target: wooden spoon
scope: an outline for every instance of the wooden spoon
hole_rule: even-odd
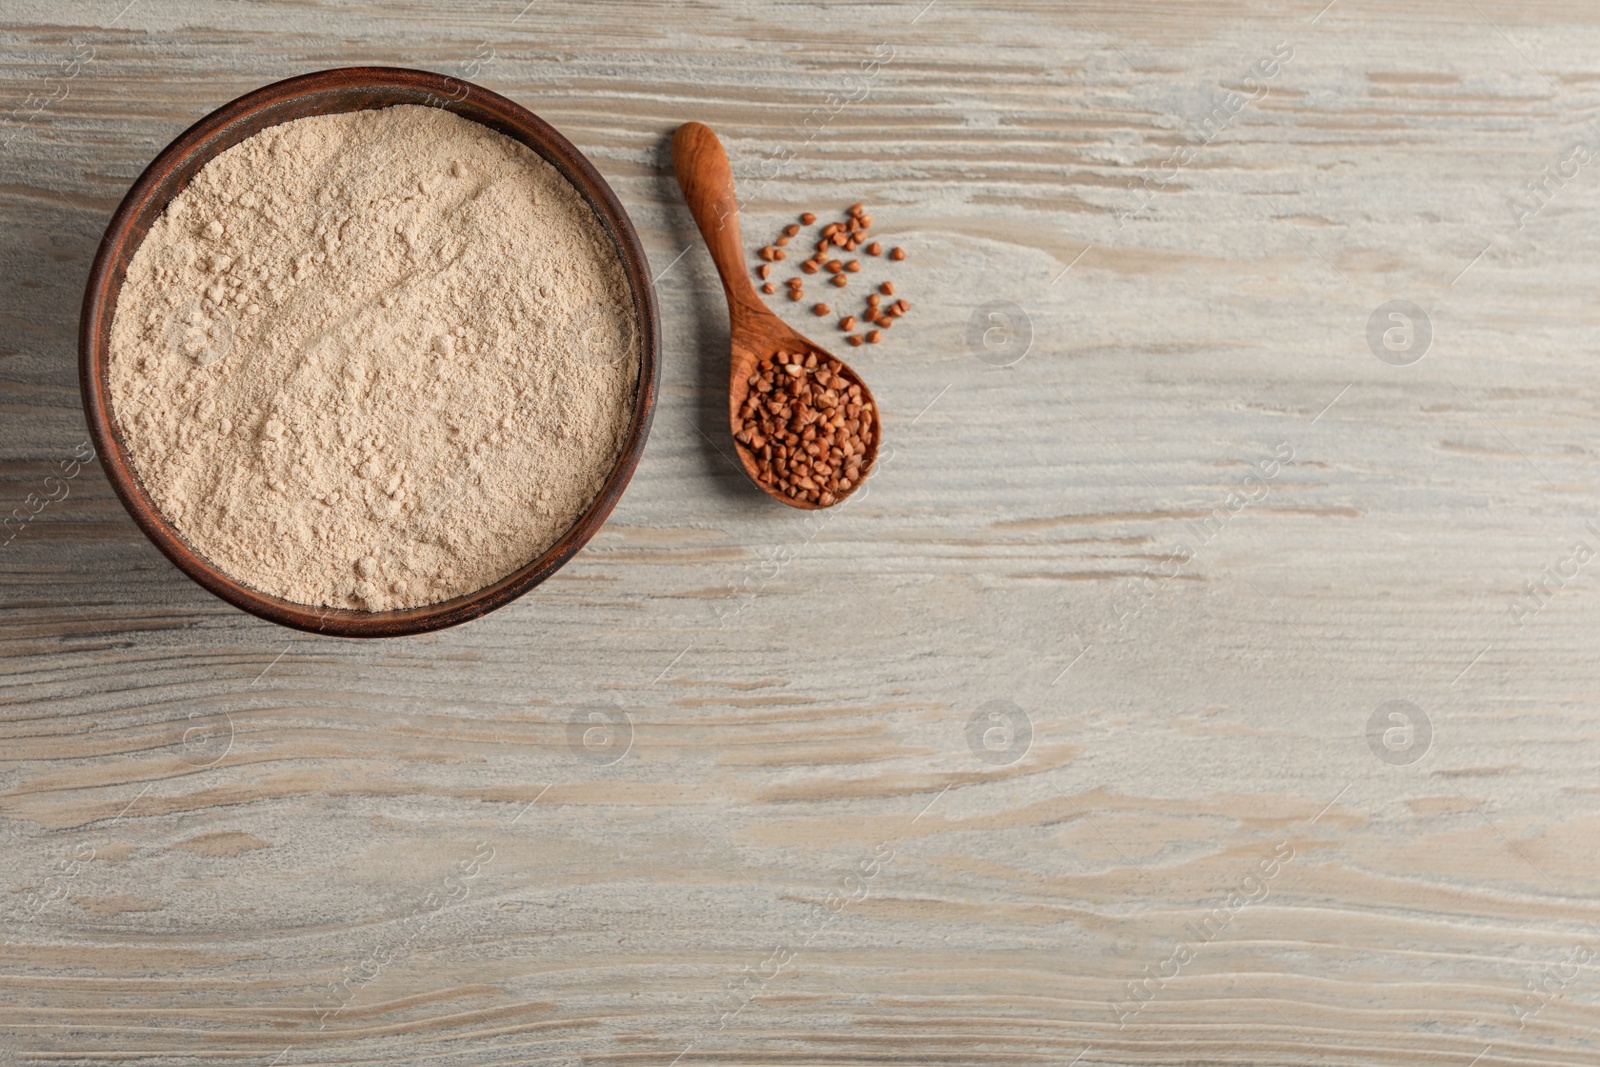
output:
[[[877,405],[866,385],[852,368],[787,325],[763,303],[751,280],[740,238],[738,209],[732,175],[726,152],[715,134],[704,124],[691,122],[678,127],[673,140],[673,166],[685,198],[719,272],[730,310],[732,355],[729,382],[730,432],[737,434],[743,425],[739,413],[751,389],[749,381],[760,360],[781,353],[814,354],[819,362],[826,360],[841,364],[840,375],[861,387],[862,419],[871,419],[871,431],[859,475],[850,488],[836,495],[835,504],[854,493],[874,465],[882,436]],[[761,481],[756,454],[735,436],[734,444],[747,476],[769,495],[793,507],[812,510],[825,506],[800,499]]]

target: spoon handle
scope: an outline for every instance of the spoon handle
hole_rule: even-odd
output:
[[[719,272],[731,311],[739,305],[764,311],[746,270],[739,228],[738,205],[729,161],[722,144],[710,128],[697,121],[680,125],[673,137],[672,152],[675,173],[688,205]]]

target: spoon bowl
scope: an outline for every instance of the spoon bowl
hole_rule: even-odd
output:
[[[833,505],[812,502],[763,480],[760,460],[750,444],[738,437],[742,429],[741,413],[763,360],[784,354],[803,364],[812,357],[846,383],[860,388],[861,421],[865,448],[858,474],[849,488],[833,496],[835,505],[856,491],[874,466],[881,440],[879,409],[866,384],[850,366],[788,325],[761,301],[747,270],[740,238],[737,201],[728,156],[714,132],[699,122],[680,125],[673,138],[673,163],[678,182],[718,270],[730,310],[731,355],[729,385],[729,424],[741,465],[752,482],[775,499],[798,509],[814,510]]]

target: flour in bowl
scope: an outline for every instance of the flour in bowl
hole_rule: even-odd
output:
[[[632,417],[641,359],[633,298],[617,251],[582,195],[531,149],[479,124],[435,108],[397,107],[300,119],[267,129],[214,158],[168,207],[135,254],[120,293],[111,335],[109,373],[114,415],[144,487],[183,539],[231,577],[264,592],[307,605],[382,610],[424,605],[481,589],[542,555],[587,510],[616,464]]]

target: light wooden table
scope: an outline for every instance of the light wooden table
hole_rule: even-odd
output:
[[[1600,732],[1596,725],[1600,455],[1596,373],[1600,157],[1600,127],[1600,9],[1552,0],[1197,2],[867,3],[225,3],[188,0],[8,0],[0,14],[1,512],[70,483],[0,550],[0,1064],[1178,1064],[1591,1065],[1600,1060]],[[420,66],[473,78],[543,114],[595,160],[637,222],[657,272],[665,333],[663,398],[642,466],[610,524],[555,580],[493,617],[427,638],[362,644],[290,634],[213,601],[146,544],[80,446],[74,339],[82,285],[103,224],[134,176],[187,123],[246,90],[301,71],[360,62]],[[884,404],[891,450],[864,498],[808,522],[758,496],[728,462],[721,394],[727,327],[719,289],[670,175],[668,136],[690,118],[722,132],[743,187],[752,248],[801,210],[834,211],[860,198],[911,255],[898,276],[915,309],[884,345],[851,353]]]

